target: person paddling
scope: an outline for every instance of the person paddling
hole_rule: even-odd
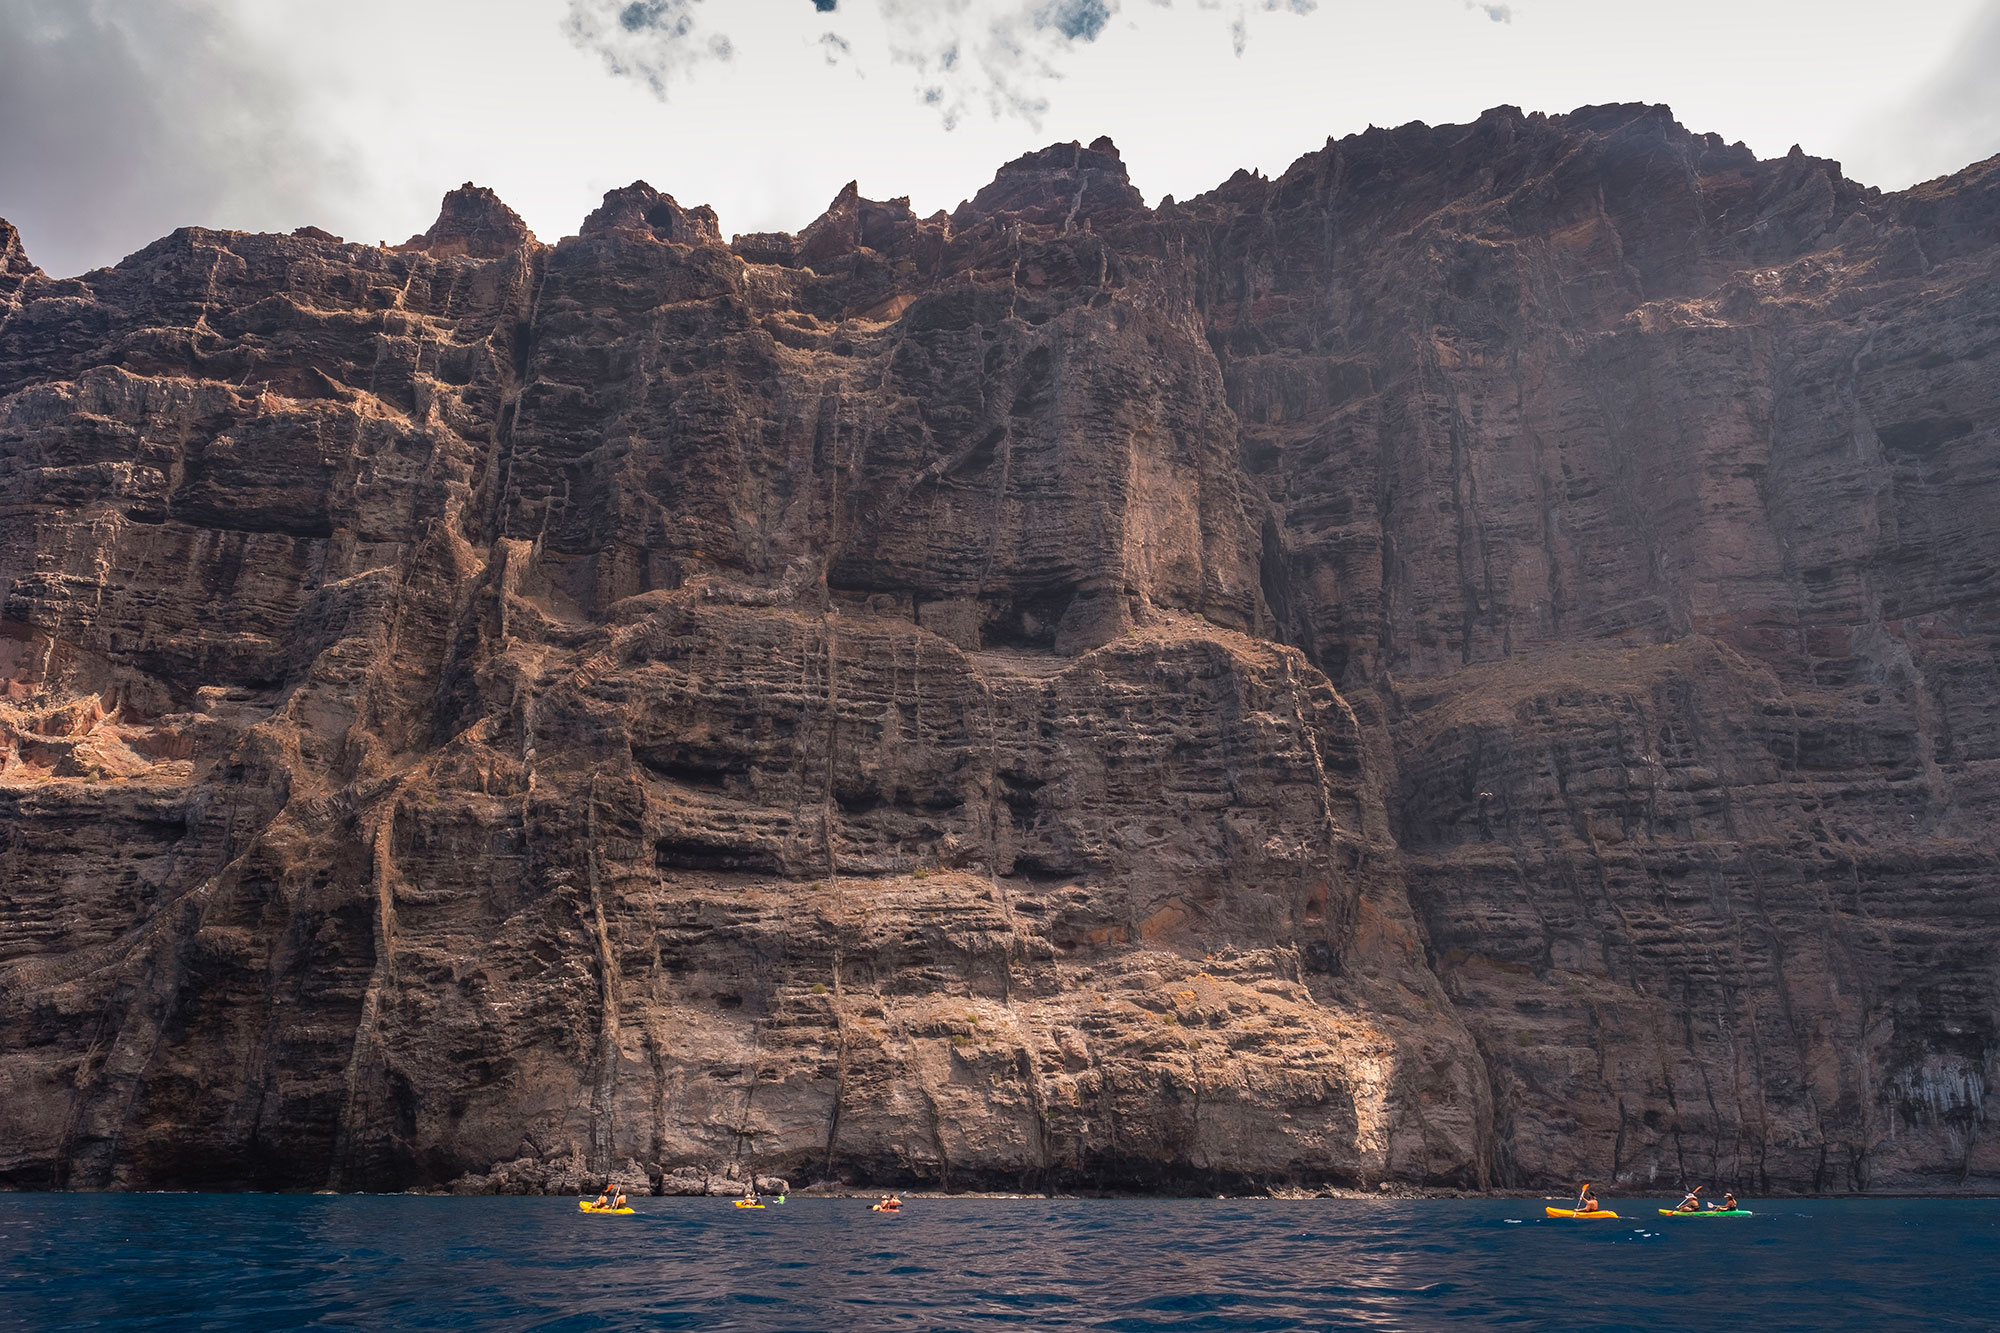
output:
[[[1681,1212],[1700,1212],[1700,1203],[1698,1196],[1704,1187],[1697,1186],[1686,1194],[1674,1211]]]
[[[1574,1210],[1579,1213],[1600,1211],[1600,1203],[1592,1191],[1592,1185],[1588,1182],[1580,1183],[1578,1199]]]
[[[627,1207],[627,1197],[621,1187],[617,1193],[615,1199],[611,1205],[614,1210],[623,1209]]]
[[[1732,1192],[1726,1192],[1724,1199],[1718,1210],[1722,1211],[1739,1211],[1739,1205]]]
[[[611,1202],[612,1196],[611,1188],[608,1184],[591,1206],[595,1209],[608,1209],[613,1206]]]

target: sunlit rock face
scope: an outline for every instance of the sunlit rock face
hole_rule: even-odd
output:
[[[187,229],[83,279],[48,279],[0,223],[0,1178],[13,1186],[550,1189],[614,1171],[688,1194],[758,1176],[1002,1188],[1714,1182],[1748,1190],[1993,1187],[2000,937],[2000,578],[2000,161],[1890,196],[1801,154],[1762,162],[1649,106],[1372,131],[1196,199],[1147,210],[1108,140],[1029,154],[948,217],[846,191],[803,233],[723,238],[714,214],[635,182],[553,246],[473,185],[403,247]]]

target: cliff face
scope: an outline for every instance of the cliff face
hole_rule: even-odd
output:
[[[1994,1187],[1989,1086],[1999,1084],[2000,548],[2000,161],[1898,196],[1860,188],[1802,153],[1767,162],[1636,105],[1368,133],[1192,201],[1146,210],[1108,141],[1030,154],[948,218],[845,193],[802,234],[721,238],[714,214],[634,184],[548,247],[486,190],[454,191],[432,230],[395,249],[187,229],[82,280],[49,280],[0,234],[0,1184],[390,1188],[508,1167],[510,1187],[588,1170],[922,1179],[971,1186],[1413,1180],[1453,1184],[1704,1180],[1756,1189]]]

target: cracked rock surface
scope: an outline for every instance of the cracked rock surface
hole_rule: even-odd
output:
[[[50,279],[0,227],[0,1186],[571,1190],[613,1173],[673,1194],[868,1181],[987,1189],[1712,1183],[1750,1190],[1995,1188],[2000,1048],[2000,529],[2000,159],[1892,196],[1801,153],[1766,162],[1644,105],[1371,131],[1195,199],[1147,209],[1108,139],[1026,155],[949,216],[845,191],[801,234],[723,237],[715,215],[635,182],[552,246],[476,185],[452,192],[432,229],[395,248],[188,228],[80,279]]]

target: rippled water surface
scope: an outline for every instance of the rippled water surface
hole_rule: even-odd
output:
[[[1590,1329],[1734,1326],[1760,1329],[2000,1327],[2000,1200],[1752,1202],[1753,1219],[1661,1220],[1652,1201],[1614,1200],[1629,1221],[1549,1221],[1534,1201],[1236,1201],[912,1200],[901,1217],[874,1216],[861,1201],[802,1200],[752,1213],[718,1200],[639,1199],[635,1217],[584,1217],[569,1199],[376,1197],[0,1195],[0,1326],[135,1329],[433,1328],[762,1330],[1048,1328],[1203,1330],[1491,1327]]]

